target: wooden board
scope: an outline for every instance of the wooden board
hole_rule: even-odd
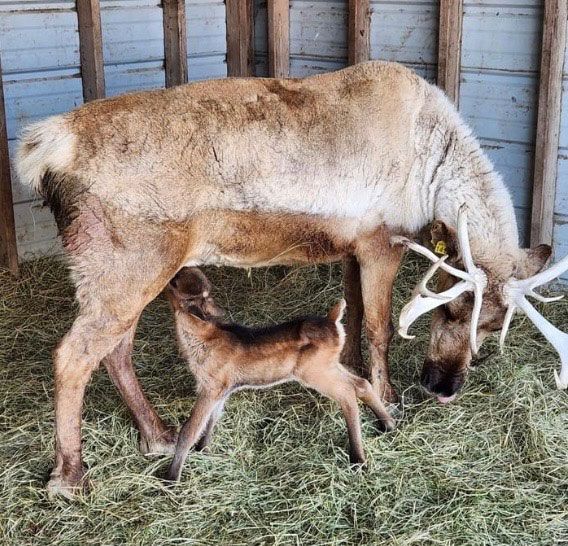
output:
[[[551,244],[553,239],[554,208],[556,193],[557,162],[561,115],[562,87],[562,75],[566,43],[568,7],[567,0],[547,0],[545,4],[541,58],[537,129],[535,148],[535,161],[533,195],[531,222],[531,246],[542,243]]]
[[[77,0],[78,30],[79,28],[80,48],[81,74],[83,85],[83,97],[86,102],[96,99],[105,97],[105,89],[101,21],[99,0]]]
[[[348,9],[349,9],[348,26],[348,60],[349,64],[355,64],[370,59],[370,24],[371,20],[370,7],[370,0],[349,0]]]
[[[289,0],[268,0],[267,7],[268,43],[268,64],[270,77],[285,78],[289,76],[290,62],[289,58],[290,52],[289,45],[290,41],[289,26],[290,22],[289,17]]]
[[[459,104],[459,92],[463,15],[463,0],[440,0],[440,9],[439,39],[438,54],[438,86],[442,88],[453,102],[458,106]]]
[[[18,261],[12,192],[11,177],[5,114],[3,85],[1,76],[2,72],[1,61],[0,64],[0,267],[7,267],[13,274],[18,275]]]
[[[244,77],[254,75],[253,50],[253,10],[252,8],[253,0],[226,0],[227,49],[227,68],[228,76],[239,76]]]
[[[187,46],[186,18],[185,7],[185,0],[163,0],[163,18],[164,40],[165,74],[165,81],[166,87],[170,87],[182,84],[187,83],[188,79]]]

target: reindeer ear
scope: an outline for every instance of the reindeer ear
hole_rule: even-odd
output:
[[[447,255],[451,261],[452,260],[458,257],[458,245],[457,234],[455,230],[448,227],[443,221],[437,220],[430,225],[430,243],[435,253],[440,256]]]
[[[550,260],[552,252],[551,246],[546,244],[542,244],[533,248],[527,249],[521,249],[520,253],[520,257],[517,263],[515,274],[514,276],[518,279],[524,279],[537,274],[547,266]]]

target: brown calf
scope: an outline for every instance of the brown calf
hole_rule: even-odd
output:
[[[189,418],[181,429],[173,460],[166,475],[169,480],[178,480],[185,460],[192,446],[200,451],[209,445],[214,425],[222,413],[225,402],[232,393],[242,389],[265,388],[284,382],[296,381],[340,403],[347,425],[350,444],[350,459],[352,463],[364,464],[365,458],[362,443],[357,398],[369,406],[377,417],[383,430],[392,430],[394,422],[368,381],[350,372],[338,362],[344,343],[345,334],[341,321],[345,307],[343,299],[329,311],[327,317],[314,317],[298,319],[271,327],[252,328],[221,322],[215,318],[220,311],[210,296],[211,285],[201,271],[195,268],[183,268],[170,283],[167,293],[174,310],[177,337],[181,351],[196,379],[198,396]]]

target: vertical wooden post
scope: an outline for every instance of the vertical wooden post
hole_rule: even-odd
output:
[[[368,376],[367,370],[364,369],[361,347],[362,324],[364,316],[364,307],[362,297],[360,273],[360,266],[355,256],[348,256],[343,261],[344,296],[347,303],[346,329],[346,338],[341,360],[363,376]],[[356,64],[370,59],[370,0],[349,0],[348,31],[348,64]]]
[[[164,39],[165,65],[165,79],[166,87],[170,87],[182,84],[187,83],[188,79],[187,50],[186,15],[185,6],[185,0],[163,0],[163,17]]]
[[[269,70],[269,77],[284,78],[289,77],[289,68],[290,64],[289,57],[289,0],[268,0],[267,4],[268,24],[268,48]]]
[[[8,268],[14,275],[18,275],[18,261],[16,237],[14,213],[12,194],[8,144],[4,101],[3,84],[1,76],[2,72],[0,61],[0,266]]]
[[[440,0],[438,60],[438,75],[437,82],[439,87],[442,88],[458,108],[459,105],[459,88],[460,78],[461,56],[462,29],[463,23],[463,0]]]
[[[78,17],[78,25],[80,45],[80,52],[81,72],[83,87],[83,97],[85,102],[96,99],[105,97],[105,85],[103,59],[102,36],[100,10],[99,0],[77,0],[76,5]]]
[[[556,191],[557,161],[561,116],[562,78],[567,30],[567,0],[545,0],[540,75],[536,142],[535,147],[535,162],[530,241],[532,246],[542,243],[551,244],[553,239],[553,219]]]
[[[254,75],[253,40],[254,36],[253,9],[253,0],[226,0],[227,49],[227,64],[228,76],[239,76],[244,77]]]
[[[349,0],[348,33],[348,60],[349,64],[355,64],[370,59],[370,21],[371,17],[370,8],[370,0]]]

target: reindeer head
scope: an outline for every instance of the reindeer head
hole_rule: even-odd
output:
[[[179,309],[187,313],[194,314],[205,319],[213,317],[218,318],[224,316],[224,310],[216,304],[214,300],[211,296],[212,285],[208,279],[198,268],[192,267],[183,267],[170,282],[168,289],[168,295],[171,302],[175,309]]]
[[[406,338],[413,338],[406,333],[411,324],[423,314],[434,309],[429,349],[421,375],[421,383],[426,390],[436,396],[441,403],[451,402],[462,386],[468,371],[481,343],[492,332],[501,330],[500,342],[502,347],[512,318],[517,308],[524,312],[560,354],[562,362],[561,374],[555,373],[558,388],[568,388],[568,335],[555,328],[527,301],[526,295],[543,302],[555,301],[563,297],[546,298],[536,293],[533,289],[555,278],[568,268],[568,256],[548,269],[544,270],[552,252],[548,245],[540,245],[534,249],[522,250],[511,268],[511,274],[507,279],[496,275],[475,265],[471,253],[467,227],[467,209],[463,206],[459,210],[457,234],[439,222],[433,226],[433,242],[437,231],[443,230],[446,241],[446,254],[441,257],[415,242],[403,237],[391,238],[392,244],[402,244],[429,259],[433,264],[415,289],[411,301],[402,309],[399,320],[399,334]],[[439,270],[438,292],[432,292],[426,284]]]

